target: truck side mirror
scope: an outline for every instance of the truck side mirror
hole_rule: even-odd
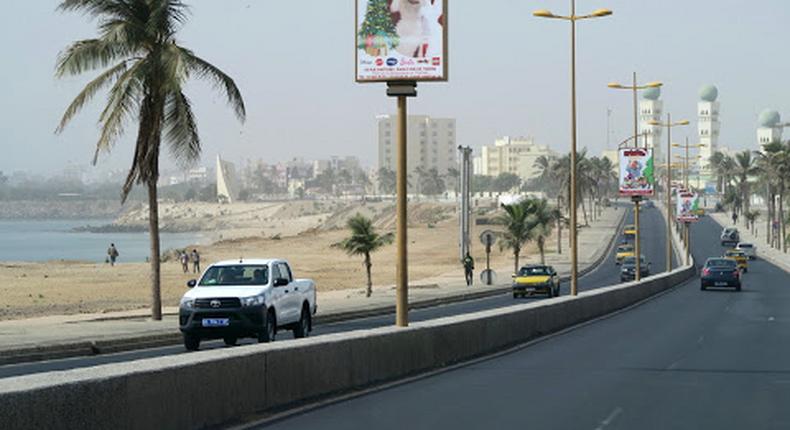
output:
[[[194,280],[189,280],[186,285],[187,285],[188,288],[192,288],[196,286],[197,282],[197,280],[193,279]]]
[[[273,286],[277,287],[282,286],[286,286],[290,283],[289,282],[287,279],[283,278],[278,278],[274,280],[273,285]]]

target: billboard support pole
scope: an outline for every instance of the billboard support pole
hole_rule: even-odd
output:
[[[396,266],[396,326],[403,327],[408,327],[408,270],[407,247],[407,133],[407,97],[415,97],[417,93],[416,88],[417,84],[413,81],[397,81],[395,82],[388,82],[387,95],[391,97],[397,97],[398,114],[397,121],[397,127],[396,208],[397,217],[396,240],[397,251]]]
[[[640,203],[642,199],[642,196],[633,196],[632,200],[634,204],[634,210],[635,244],[634,248],[635,254],[635,280],[640,282],[641,276],[641,261],[640,238],[640,222],[639,224],[640,216]]]
[[[690,237],[691,239],[690,232],[690,223],[686,221],[685,226],[685,234],[686,238],[685,242],[686,246],[685,253],[685,259],[686,265],[690,265]]]

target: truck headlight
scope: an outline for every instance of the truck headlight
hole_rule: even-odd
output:
[[[195,300],[191,298],[182,298],[180,302],[180,307],[186,309],[193,309],[194,307]]]
[[[249,307],[262,305],[264,304],[264,300],[263,296],[254,296],[250,297],[246,297],[241,299],[241,303],[243,307]]]

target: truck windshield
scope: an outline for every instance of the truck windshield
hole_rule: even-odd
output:
[[[268,284],[269,274],[269,270],[267,265],[235,265],[231,266],[213,266],[208,269],[198,285],[200,286],[263,286]]]

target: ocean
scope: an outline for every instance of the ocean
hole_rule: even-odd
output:
[[[95,262],[105,262],[107,248],[114,242],[120,254],[118,263],[131,262],[144,262],[149,255],[149,236],[147,232],[139,233],[103,233],[73,232],[74,228],[87,226],[101,226],[110,224],[113,220],[101,219],[89,220],[0,220],[0,261],[17,262],[38,262],[54,260],[73,260]],[[200,243],[202,236],[198,233],[162,233],[160,245],[163,252],[168,249],[179,248]]]

